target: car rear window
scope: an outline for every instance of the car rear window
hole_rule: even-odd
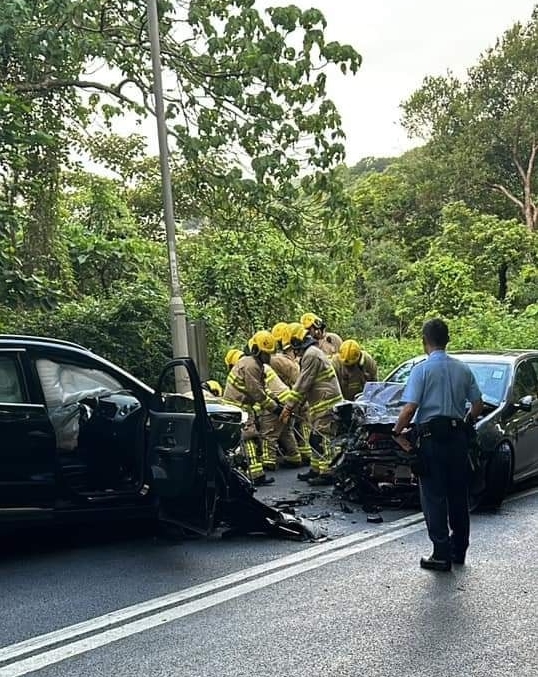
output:
[[[16,361],[13,356],[1,355],[0,358],[0,402],[5,403],[24,403],[25,400]]]
[[[504,398],[507,387],[510,365],[503,363],[478,362],[470,361],[467,363],[474,375],[484,399],[493,404],[498,405]]]

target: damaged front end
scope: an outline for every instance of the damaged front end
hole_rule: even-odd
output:
[[[416,454],[404,451],[393,439],[391,431],[401,409],[401,398],[404,388],[403,384],[369,382],[360,396],[354,402],[345,402],[335,407],[334,415],[339,427],[338,436],[332,441],[337,452],[333,465],[336,494],[342,498],[362,505],[365,511],[370,512],[382,507],[403,508],[419,506],[418,479],[413,471],[416,460]]]
[[[246,414],[229,406],[225,412],[221,406],[208,407],[209,417],[216,432],[219,445],[222,451],[219,455],[217,481],[219,488],[219,497],[217,506],[216,523],[226,527],[223,536],[229,538],[236,535],[263,534],[273,537],[297,541],[320,541],[328,536],[323,528],[312,521],[267,505],[255,497],[256,488],[248,476],[248,460],[241,451],[239,444],[242,425],[246,424]]]

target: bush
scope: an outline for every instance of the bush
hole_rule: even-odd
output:
[[[167,298],[160,291],[147,288],[126,289],[121,298],[100,300],[89,297],[81,301],[64,304],[54,311],[23,311],[16,314],[7,309],[0,310],[0,332],[35,335],[73,341],[112,361],[150,385],[155,385],[162,367],[172,356]]]

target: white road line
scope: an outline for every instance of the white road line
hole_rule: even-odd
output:
[[[315,569],[406,536],[424,529],[424,522],[419,522],[335,551],[320,554],[309,561],[288,567],[190,602],[145,617],[76,641],[60,646],[0,668],[0,677],[18,677],[90,651],[147,630],[161,626],[225,602]]]
[[[0,649],[0,663],[34,652],[44,649],[58,643],[67,641],[88,633],[95,632],[149,613],[193,599],[270,572],[318,557],[325,553],[339,550],[352,544],[367,541],[376,537],[423,521],[423,513],[417,513],[376,528],[373,532],[354,534],[331,541],[306,548],[298,552],[215,579],[205,583],[129,606],[88,620],[16,643]]]
[[[0,662],[5,662],[14,658],[45,649],[41,652],[0,667],[0,677],[18,677],[153,628],[161,626],[301,574],[420,531],[425,527],[421,513],[388,524],[374,534],[356,534],[327,543],[193,587],[126,608],[50,633],[0,649]],[[510,502],[538,494],[538,487],[508,498]],[[70,642],[66,641],[91,632],[96,634]],[[129,622],[124,622],[145,613],[149,615]],[[67,643],[53,647],[61,642]]]

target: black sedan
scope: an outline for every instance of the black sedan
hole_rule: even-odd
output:
[[[538,351],[513,351],[492,352],[455,352],[450,354],[469,365],[479,385],[485,405],[483,414],[477,423],[472,485],[473,501],[489,507],[499,506],[511,485],[538,475]],[[394,445],[390,440],[390,425],[377,425],[374,434],[363,430],[364,444],[359,434],[357,449],[344,455],[337,469],[342,485],[350,487],[362,486],[391,497],[399,492],[404,496],[413,495],[414,478],[403,468],[402,455],[390,451]],[[385,384],[405,384],[413,367],[425,359],[425,354],[407,361],[395,368],[385,379]],[[388,416],[396,420],[398,408],[392,405]],[[374,399],[387,394],[381,389],[374,394]],[[361,407],[360,396],[356,406]]]
[[[223,522],[242,532],[269,531],[299,538],[305,537],[304,526],[254,499],[254,489],[247,476],[232,466],[230,459],[239,442],[244,415],[240,409],[206,399],[195,365],[189,358],[174,359],[164,368],[156,390],[82,346],[48,338],[0,335],[0,527],[117,519],[163,519],[206,535]]]

